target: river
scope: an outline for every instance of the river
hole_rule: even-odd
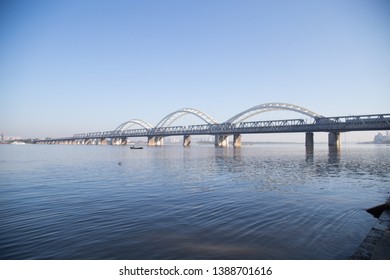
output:
[[[375,222],[375,218],[364,210],[384,202],[390,195],[390,147],[383,145],[345,145],[339,150],[330,150],[327,145],[316,145],[313,150],[306,150],[303,144],[246,145],[240,148],[216,148],[210,145],[146,147],[141,150],[132,150],[127,146],[5,145],[0,145],[0,259],[288,259],[348,259],[363,240]]]

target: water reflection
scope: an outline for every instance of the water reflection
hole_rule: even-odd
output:
[[[233,153],[233,158],[236,160],[241,160],[241,155],[242,151],[240,147],[236,148],[234,148]]]
[[[329,146],[328,159],[328,163],[333,165],[337,165],[338,166],[340,162],[340,147],[333,146]]]
[[[306,150],[305,149],[306,153],[306,163],[312,164],[314,161],[314,146],[305,146]]]

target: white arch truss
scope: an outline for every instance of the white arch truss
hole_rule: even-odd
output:
[[[185,108],[181,109],[171,113],[162,119],[156,126],[157,127],[167,127],[171,125],[174,121],[188,114],[192,114],[200,118],[209,124],[214,124],[218,123],[218,122],[208,115],[201,111],[196,109],[190,108]]]
[[[138,119],[134,119],[123,123],[116,128],[115,131],[123,131],[128,129],[134,125],[139,125],[145,128],[146,129],[150,129],[154,127],[150,124],[142,120]]]
[[[312,118],[316,118],[323,117],[323,116],[303,107],[291,104],[285,103],[267,103],[259,105],[258,105],[248,109],[232,117],[228,120],[225,122],[230,123],[238,123],[243,121],[255,115],[266,112],[278,110],[284,110],[293,111],[304,114]]]

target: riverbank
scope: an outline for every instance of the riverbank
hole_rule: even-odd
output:
[[[351,257],[350,259],[361,260],[390,260],[390,197],[386,203],[377,207],[372,208],[374,212],[369,212],[375,215],[379,216],[377,221],[364,240],[359,247]]]

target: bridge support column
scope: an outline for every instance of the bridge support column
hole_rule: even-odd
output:
[[[113,145],[118,145],[118,146],[122,145],[126,145],[127,143],[127,139],[126,137],[122,137],[120,138],[114,138],[112,142]]]
[[[155,136],[151,136],[147,138],[149,139],[148,140],[147,145],[150,146],[162,146],[163,144],[163,137]]]
[[[330,132],[328,135],[328,146],[331,147],[340,147],[341,143],[340,134],[339,132]]]
[[[227,140],[228,136],[226,135],[215,135],[215,146],[218,147],[227,147],[228,145],[228,138]]]
[[[183,142],[183,146],[190,146],[191,140],[191,136],[189,135],[184,135]]]
[[[241,147],[241,134],[234,134],[233,142],[233,146],[236,147]]]
[[[305,142],[305,146],[308,147],[313,147],[314,145],[314,134],[311,132],[307,132],[306,135]]]

